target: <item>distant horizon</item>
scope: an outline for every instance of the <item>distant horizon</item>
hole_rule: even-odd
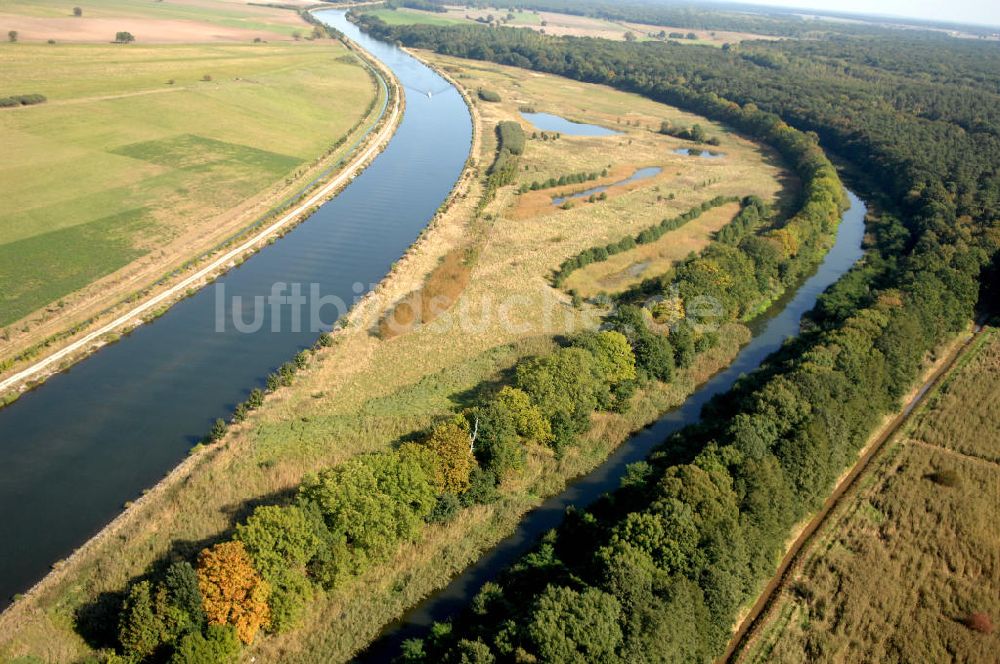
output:
[[[872,3],[861,0],[711,0],[751,6],[765,6],[794,11],[801,11],[840,15],[856,15],[866,17],[937,22],[941,23],[1000,29],[1000,4],[984,0],[957,0],[944,6],[939,3],[921,2],[914,3],[903,0],[883,0],[873,7]]]

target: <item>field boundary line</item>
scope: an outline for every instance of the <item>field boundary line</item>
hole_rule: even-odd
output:
[[[1000,468],[1000,462],[939,445],[915,438],[908,437],[900,441],[904,444],[910,444],[958,458],[974,463],[978,463]]]

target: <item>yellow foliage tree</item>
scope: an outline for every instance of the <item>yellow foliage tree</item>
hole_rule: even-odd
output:
[[[437,455],[439,462],[435,477],[436,483],[442,491],[458,494],[469,487],[471,473],[475,463],[468,424],[462,417],[435,426],[425,444],[431,450]]]
[[[270,625],[270,609],[268,603],[270,588],[254,568],[249,555],[240,541],[230,541],[218,544],[202,551],[199,557],[197,574],[206,616],[210,624],[231,625],[235,627],[238,636],[245,643],[251,643],[259,630]]]

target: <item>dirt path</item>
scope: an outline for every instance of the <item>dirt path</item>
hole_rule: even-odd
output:
[[[938,445],[933,444],[920,440],[909,438],[902,442],[906,444],[918,446],[956,458],[961,460],[983,465],[995,467],[1000,467],[1000,463],[995,461],[978,456],[965,453]]]
[[[348,183],[383,149],[396,130],[401,114],[400,95],[395,93],[392,97],[388,116],[383,127],[370,143],[335,177],[279,219],[181,281],[149,298],[109,322],[70,344],[0,381],[0,393],[23,384],[52,370],[62,360],[69,358],[95,344],[105,336],[139,320],[145,314],[152,311],[159,305],[170,301],[193,287],[197,287],[231,262],[275,236],[284,228],[294,223],[313,206],[321,204],[339,188]],[[388,91],[397,85],[387,83],[385,79],[386,73],[377,65],[374,70]],[[368,62],[369,58],[361,48],[356,48]],[[382,121],[384,115],[375,122]]]
[[[743,647],[763,623],[767,610],[779,595],[782,588],[790,580],[794,565],[828,517],[872,460],[884,446],[901,428],[915,409],[954,366],[983,331],[983,325],[976,324],[968,340],[958,345],[930,376],[921,385],[899,414],[884,426],[848,473],[842,477],[821,508],[804,527],[789,547],[775,573],[740,624],[730,641],[723,656],[718,659],[718,663],[739,661]]]

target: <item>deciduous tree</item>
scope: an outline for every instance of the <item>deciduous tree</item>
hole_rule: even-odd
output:
[[[207,619],[210,624],[233,626],[239,639],[245,643],[251,643],[260,629],[267,627],[270,623],[270,609],[268,603],[270,588],[268,583],[261,578],[241,541],[227,541],[203,550],[199,556],[197,573]]]

